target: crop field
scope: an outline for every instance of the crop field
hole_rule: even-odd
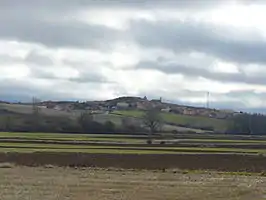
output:
[[[186,169],[210,169],[230,171],[266,171],[266,137],[252,136],[254,137],[205,134],[195,134],[191,135],[187,134],[163,134],[153,136],[153,144],[147,144],[147,135],[99,134],[70,134],[48,133],[22,133],[2,132],[0,135],[0,162],[10,162],[25,165],[35,165],[50,164],[62,166],[74,165],[81,166],[115,167],[130,168],[152,168],[156,169],[176,167]]]
[[[121,154],[129,152],[139,154],[154,152],[153,153],[164,153],[174,154],[179,152],[184,153],[189,153],[193,152],[198,153],[234,153],[257,154],[266,154],[266,137],[256,137],[234,136],[217,135],[216,137],[213,135],[202,134],[186,135],[154,135],[153,144],[150,145],[146,144],[147,136],[145,135],[136,135],[92,134],[69,134],[47,133],[16,133],[2,132],[0,135],[0,152],[6,152],[8,149],[19,152],[28,150],[30,152],[46,151],[65,152],[96,152],[111,153],[119,151]]]
[[[266,199],[266,137],[258,136],[244,136],[201,134],[170,134],[154,135],[152,144],[147,144],[147,135],[99,134],[72,134],[50,133],[26,133],[0,132],[0,194],[1,200],[33,199],[47,200],[62,199],[76,200],[81,199],[129,199],[133,200],[142,199],[197,200],[213,200],[217,199],[232,200],[259,200]]]
[[[8,165],[0,168],[0,192],[1,200],[16,200],[27,199],[50,200],[64,199],[79,200],[115,200],[119,199],[138,200],[144,199],[147,200],[204,200],[261,200],[266,199],[266,178],[258,175],[248,175],[228,174],[212,172],[199,172],[175,170],[171,170],[163,172],[158,170],[134,170],[87,168],[66,168],[50,166],[40,167],[25,167]]]

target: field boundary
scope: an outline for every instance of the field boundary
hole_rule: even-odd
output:
[[[58,153],[46,152],[22,153],[8,152],[10,153],[0,153],[0,163],[11,163],[16,165],[29,166],[42,166],[49,165],[69,167],[94,167],[107,168],[111,167],[115,168],[136,169],[165,169],[174,168],[190,170],[208,170],[225,171],[238,172],[242,171],[249,172],[266,172],[266,157],[262,156],[243,155],[231,154],[182,154],[166,155],[152,154],[147,155],[135,154],[107,154],[93,153],[89,154],[85,153]]]

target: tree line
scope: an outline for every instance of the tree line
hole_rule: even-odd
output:
[[[234,116],[230,119],[229,120],[228,128],[227,133],[231,134],[256,135],[265,135],[266,133],[266,116],[262,114],[252,114],[245,113]]]

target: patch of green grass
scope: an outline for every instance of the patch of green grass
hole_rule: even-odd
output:
[[[70,141],[83,142],[102,142],[123,143],[136,144],[140,143],[144,143],[144,140],[139,139],[123,138],[104,138],[98,137],[100,138],[95,137],[81,138],[68,138],[46,137],[22,137],[16,138],[15,136],[12,140],[12,141],[16,141],[17,139],[18,143],[20,140],[28,141],[28,143],[36,141],[45,141],[54,142],[52,141],[59,142],[72,142]],[[1,138],[4,139],[6,138]]]
[[[206,117],[198,116],[191,116],[178,114],[168,113],[161,113],[162,117],[166,123],[172,123],[180,125],[188,125],[196,127],[205,127],[209,126],[210,127],[214,127],[215,130],[225,130],[226,126],[227,128],[228,123],[226,120],[210,118]],[[115,111],[112,113],[117,114],[118,114],[126,116],[137,117],[135,118],[140,118],[143,116],[144,112],[143,111],[131,110],[126,110],[124,111]]]
[[[52,137],[75,138],[79,138],[96,137],[100,137],[109,136],[111,135],[113,137],[126,137],[127,135],[109,134],[76,134],[56,133],[38,133],[40,132],[32,133],[14,132],[0,132],[0,137],[18,137],[22,136],[27,137],[37,137],[35,136],[42,137]]]
[[[145,111],[133,110],[120,110],[118,111],[119,110],[111,112],[114,114],[118,114],[126,116],[133,117],[141,118],[143,116],[144,112]]]
[[[266,139],[265,141],[261,140],[238,140],[234,139],[236,140],[231,139],[233,140],[221,139],[186,139],[182,140],[181,138],[180,142],[186,142],[190,143],[191,141],[191,143],[195,142],[200,143],[228,143],[233,144],[242,143],[240,144],[245,143],[253,143],[258,144],[256,143],[262,144],[266,144]]]
[[[63,152],[70,153],[93,153],[112,154],[175,154],[175,152],[167,151],[162,151],[144,150],[132,150],[114,149],[107,149],[109,150],[103,149],[54,149],[52,148],[44,149],[26,148],[28,149],[16,148],[0,148],[0,152],[13,152],[24,153],[43,152],[56,152],[65,153]]]
[[[242,155],[244,153],[238,152],[197,152],[181,151],[175,152],[177,151],[170,151],[156,150],[152,150],[146,149],[148,150],[128,149],[79,149],[65,149],[49,148],[45,149],[27,148],[26,149],[20,148],[0,148],[0,152],[8,152],[27,153],[40,152],[44,152],[73,153],[93,153],[112,154],[152,154],[150,155],[157,154],[194,154],[192,155],[199,154],[211,154],[215,153],[224,154],[232,154],[236,155],[238,154]],[[252,153],[245,153],[245,155],[255,155]]]
[[[111,141],[137,141],[140,139],[135,139],[136,136],[132,135],[128,135],[108,134],[75,134],[47,133],[29,133],[9,132],[0,132],[0,138],[17,138],[26,139],[24,138],[33,139],[49,139],[68,140],[77,140],[81,141],[82,140],[86,140]]]
[[[66,151],[66,152],[71,149],[75,152],[78,152],[86,150],[99,149],[105,150],[106,152],[109,151],[113,150],[126,151],[130,150],[142,152],[142,151],[163,152],[186,152],[203,153],[207,152],[218,153],[253,153],[251,154],[265,153],[266,151],[265,150],[257,149],[250,149],[228,148],[208,148],[190,147],[192,148],[186,147],[135,147],[134,145],[130,146],[122,147],[113,146],[89,145],[78,145],[56,144],[37,144],[15,143],[0,143],[0,149],[3,148],[8,148],[13,149],[11,148],[22,149],[30,149],[30,148],[42,150],[57,149],[61,151]]]

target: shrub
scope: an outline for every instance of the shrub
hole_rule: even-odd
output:
[[[165,141],[161,141],[160,144],[163,145],[166,143]]]
[[[145,142],[150,145],[151,143],[152,145],[152,140],[150,139],[149,139]]]
[[[174,134],[178,134],[178,131],[177,130],[173,130],[172,133]]]

